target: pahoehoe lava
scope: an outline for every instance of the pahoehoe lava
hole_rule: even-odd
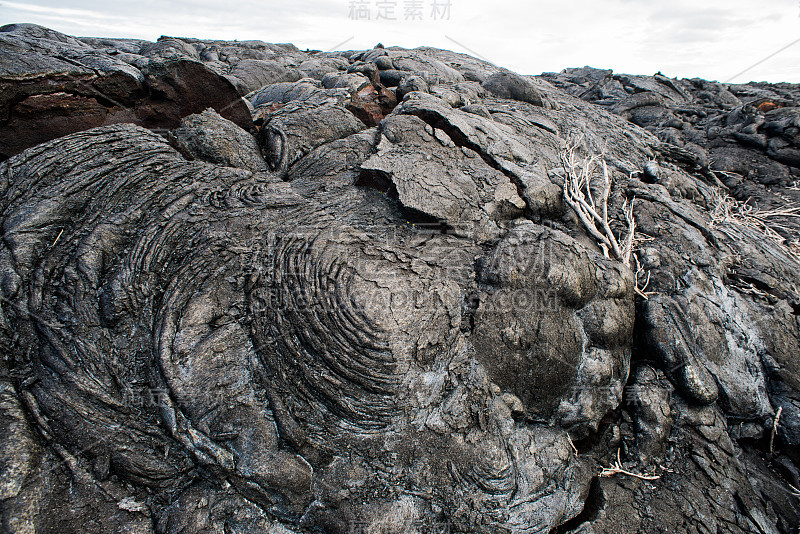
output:
[[[0,347],[0,529],[4,532],[266,533],[568,533],[635,532],[794,533],[800,525],[800,240],[800,87],[789,84],[733,84],[627,75],[586,68],[526,77],[462,54],[430,48],[329,52],[301,51],[292,45],[164,37],[155,42],[70,37],[33,24],[0,27]],[[571,161],[587,171],[577,190],[570,191]],[[624,259],[601,241],[610,236],[627,249]],[[572,208],[572,194],[583,197],[585,213]]]

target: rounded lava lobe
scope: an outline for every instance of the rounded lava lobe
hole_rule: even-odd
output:
[[[631,334],[629,326],[632,318],[631,291],[627,278],[598,259],[594,261],[569,236],[529,223],[522,223],[512,230],[478,268],[483,289],[475,315],[472,340],[479,360],[486,368],[490,379],[505,392],[512,393],[521,400],[528,418],[547,421],[562,412],[556,412],[562,400],[571,398],[574,389],[586,388],[589,378],[579,370],[593,361],[594,348],[613,349],[602,353],[613,354],[614,361],[605,362],[603,377],[609,387],[621,390],[627,371],[627,351],[616,349],[629,346]],[[590,422],[601,417],[609,406],[602,402],[602,407],[583,412],[572,420]]]
[[[524,289],[510,292],[498,290],[482,301],[475,318],[474,343],[479,360],[486,367],[491,380],[504,390],[513,393],[522,400],[528,416],[532,418],[548,418],[574,382],[583,347],[582,327],[572,310],[555,301],[548,303],[549,309],[543,307],[543,301],[538,303],[532,300],[529,306],[515,306],[513,297],[509,299],[507,295],[528,292]]]

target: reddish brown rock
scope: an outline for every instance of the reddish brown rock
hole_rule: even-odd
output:
[[[174,128],[178,126],[182,117],[201,112],[209,107],[214,109],[223,117],[248,130],[253,126],[250,112],[234,86],[225,78],[213,72],[199,62],[187,60],[178,60],[164,63],[158,62],[150,63],[144,71],[146,83],[151,95],[145,102],[137,104],[137,114],[143,126],[150,128]]]
[[[26,148],[77,131],[87,129],[105,124],[109,110],[94,99],[63,93],[29,96],[12,109],[10,119],[0,131],[0,144],[7,155],[17,154]]]
[[[7,25],[0,29],[0,159],[5,159],[39,143],[89,128],[122,122],[128,122],[154,129],[170,129],[178,127],[182,118],[212,108],[242,128],[251,129],[252,121],[249,109],[231,82],[199,61],[187,56],[145,56],[125,53],[113,48],[97,48],[73,38],[33,25]],[[139,53],[148,54],[148,50],[140,49]]]
[[[350,102],[346,105],[347,109],[357,116],[358,118],[368,126],[376,126],[397,106],[397,99],[393,92],[380,86],[368,85],[353,95]]]

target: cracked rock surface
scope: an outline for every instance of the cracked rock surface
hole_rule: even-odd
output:
[[[600,533],[605,532],[794,533],[800,525],[800,266],[793,203],[798,201],[798,88],[787,84],[730,86],[695,80],[626,76],[588,68],[528,78],[462,54],[432,48],[304,53],[291,45],[163,37],[157,42],[69,37],[31,24],[0,27],[0,224],[0,528],[3,532],[270,533]],[[575,144],[581,158],[607,161],[611,184],[607,205],[610,228],[622,241],[629,204],[637,227],[630,262],[609,258],[564,200],[562,155]],[[595,173],[585,188],[598,200],[602,176]]]

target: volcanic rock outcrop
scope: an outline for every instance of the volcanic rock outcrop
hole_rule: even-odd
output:
[[[274,533],[566,533],[637,532],[791,533],[800,525],[800,271],[797,214],[800,143],[797,87],[624,76],[587,68],[527,78],[462,54],[427,48],[322,53],[253,41],[227,42],[165,37],[156,42],[69,37],[36,25],[0,27],[0,154],[0,306],[0,514],[6,532]]]

